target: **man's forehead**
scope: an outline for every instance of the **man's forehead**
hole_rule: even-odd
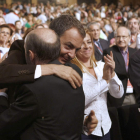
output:
[[[92,29],[100,29],[100,25],[98,24],[93,24],[89,27]]]
[[[131,22],[138,22],[138,20],[139,19],[133,18],[129,20],[129,24]]]
[[[126,27],[120,27],[122,28],[118,28],[117,33],[117,35],[121,35],[122,33],[122,35],[126,34],[129,35],[128,29],[124,28]]]

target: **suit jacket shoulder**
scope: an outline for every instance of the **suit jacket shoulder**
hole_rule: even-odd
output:
[[[18,50],[22,52],[23,53],[25,53],[24,48],[24,40],[17,40],[13,42],[10,48],[9,53],[10,55],[10,52],[14,50]]]
[[[111,54],[110,53],[110,51],[114,52],[118,52],[119,50],[117,46],[115,45],[113,46],[108,48],[103,51],[103,55]]]
[[[138,50],[130,47],[128,47],[128,49],[130,57],[132,56],[130,55],[132,55]]]
[[[109,44],[108,41],[100,38],[99,41],[100,39],[100,43],[103,49],[104,50],[108,48],[109,48]]]

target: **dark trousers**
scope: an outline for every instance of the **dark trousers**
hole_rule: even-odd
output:
[[[81,136],[82,139],[80,140],[111,140],[110,137],[110,132],[109,132],[102,137],[97,136],[93,135],[85,136],[87,135],[82,134],[82,138]]]

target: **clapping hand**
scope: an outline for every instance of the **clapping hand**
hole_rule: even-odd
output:
[[[105,63],[103,71],[103,79],[107,80],[108,83],[112,77],[113,78],[115,75],[114,68],[115,70],[115,63],[113,58],[113,54],[111,50],[110,55],[107,54],[107,56],[104,56]]]

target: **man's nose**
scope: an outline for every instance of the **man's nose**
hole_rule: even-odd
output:
[[[76,54],[75,50],[71,50],[68,54],[71,59],[73,59],[74,58]]]
[[[123,39],[122,35],[120,38],[120,41],[124,40]]]

